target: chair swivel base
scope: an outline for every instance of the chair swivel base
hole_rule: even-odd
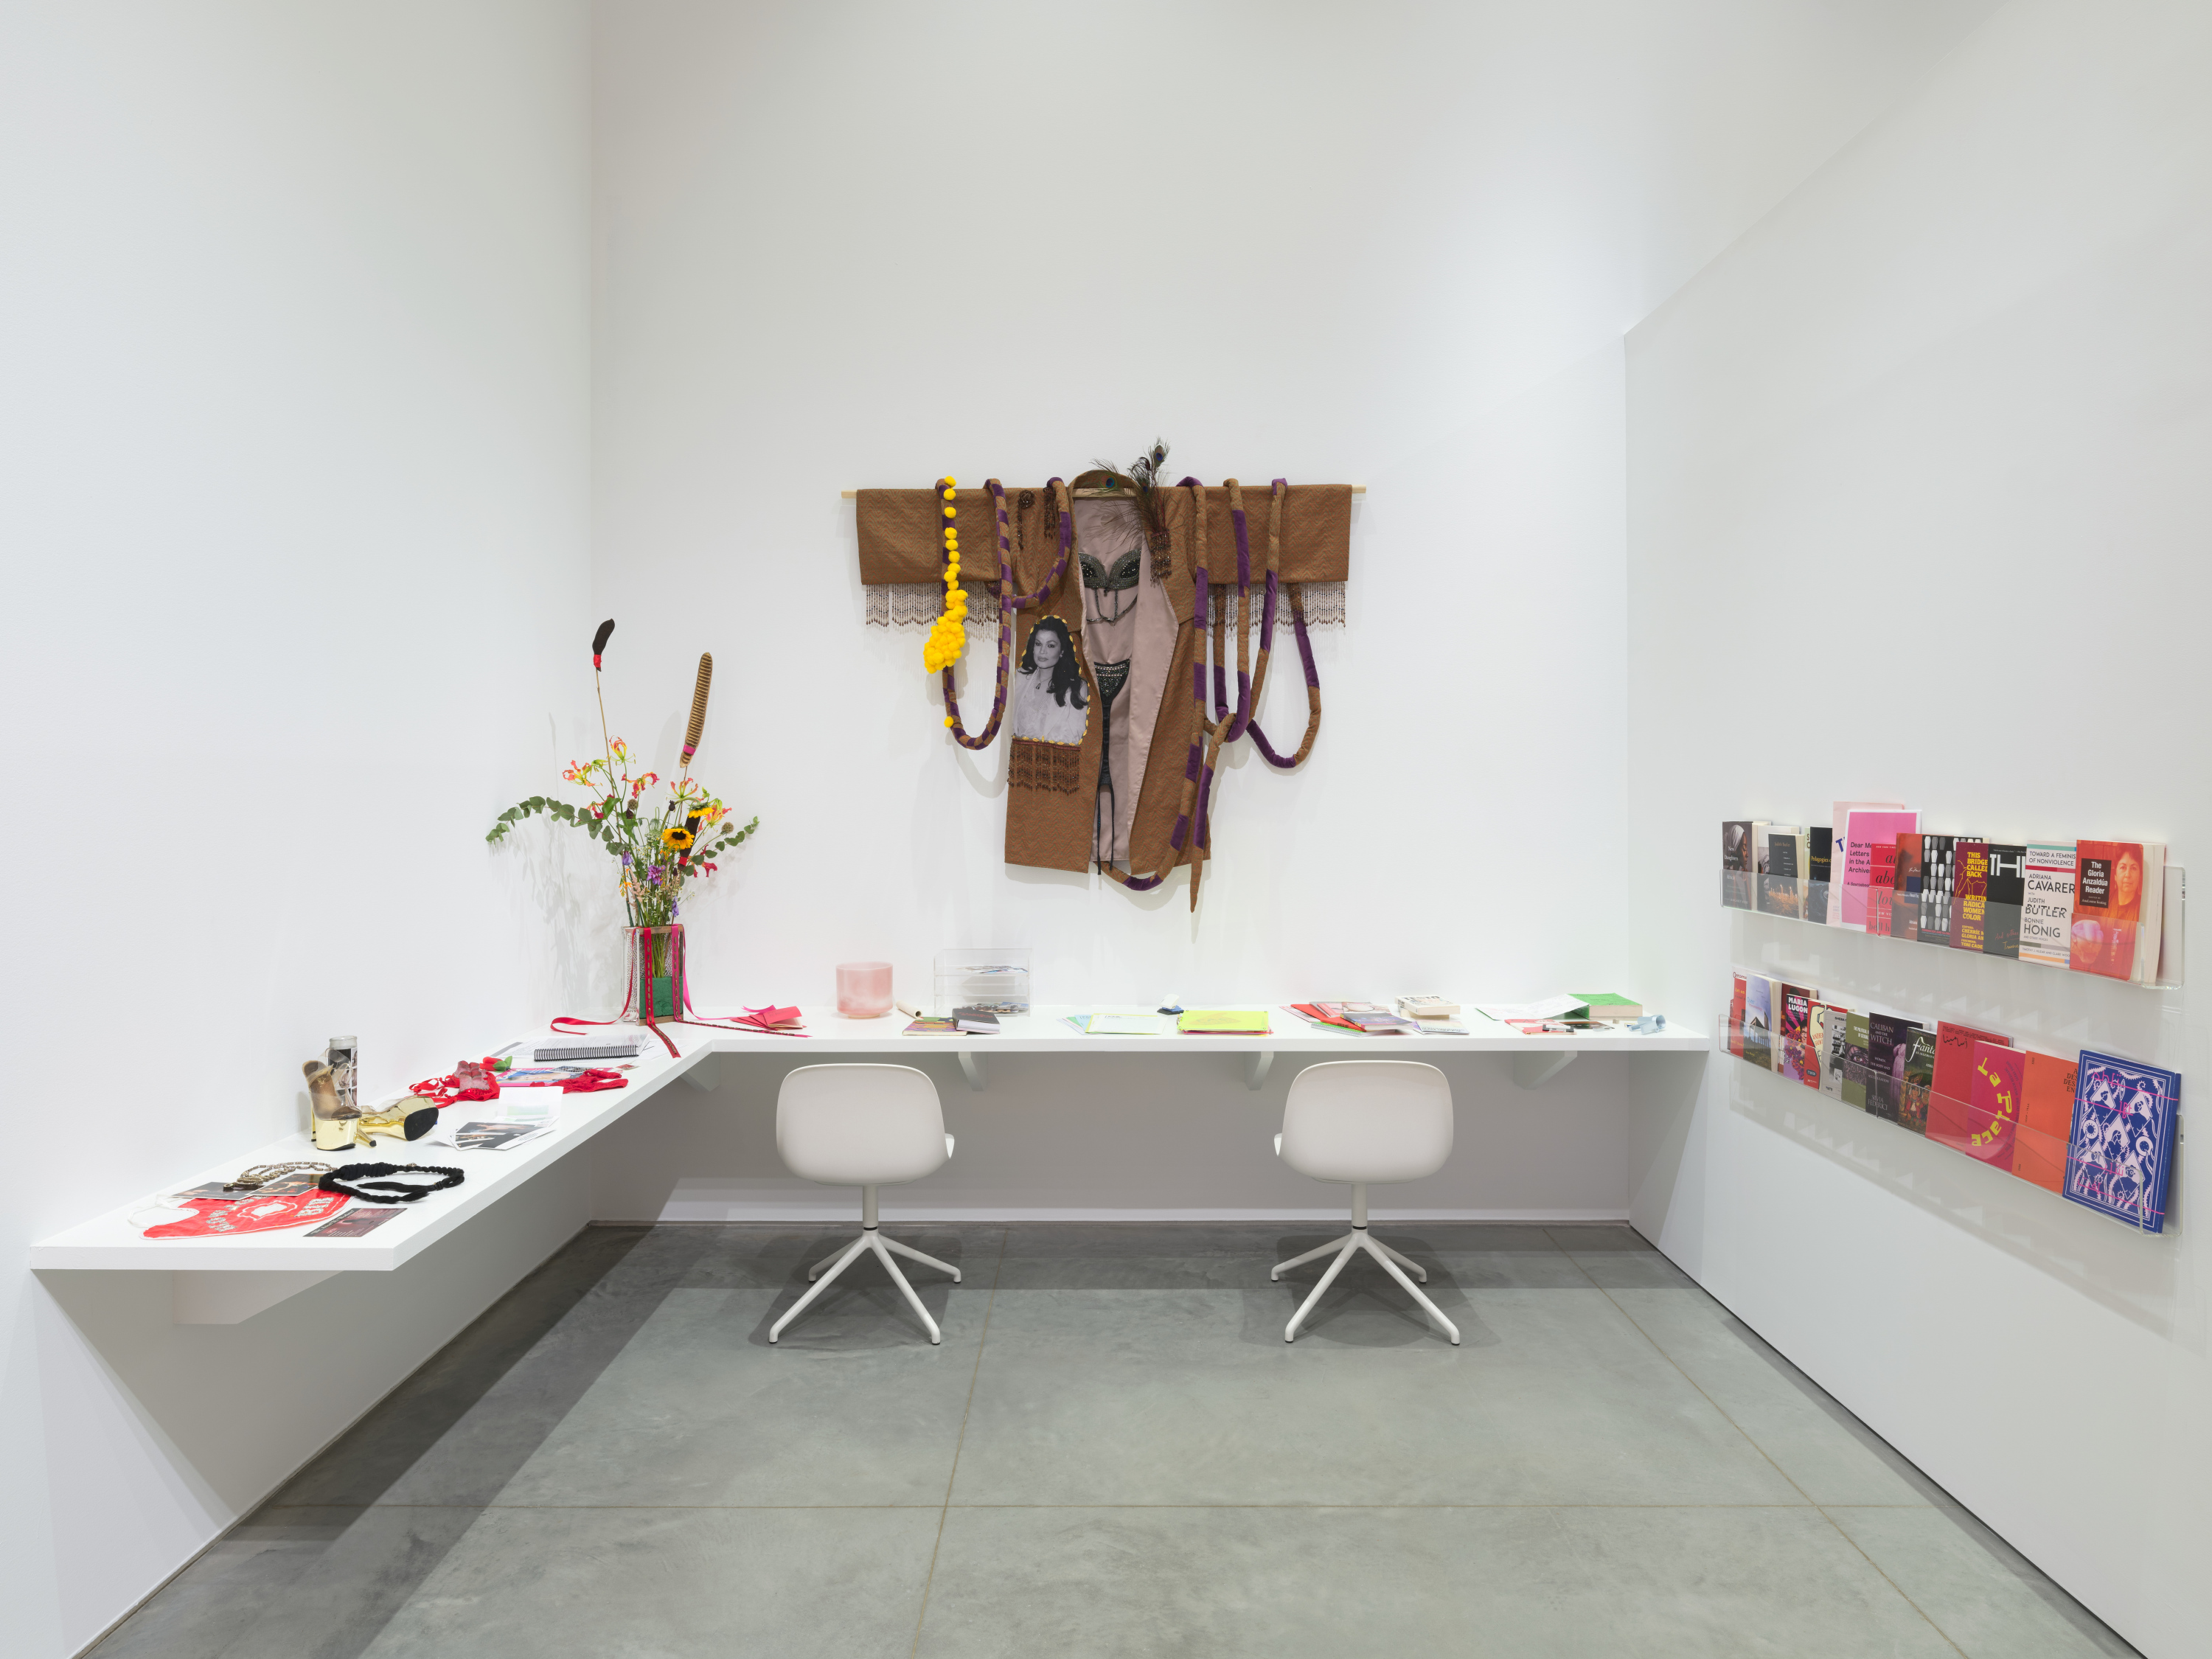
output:
[[[871,1223],[852,1243],[812,1267],[808,1276],[816,1282],[770,1328],[769,1342],[776,1343],[783,1329],[863,1253],[872,1249],[927,1331],[933,1345],[941,1342],[939,1328],[894,1260],[894,1253],[950,1274],[955,1283],[961,1281],[960,1269],[885,1237]]]
[[[1407,1276],[1407,1270],[1425,1282],[1425,1270],[1406,1256],[1372,1237],[1364,1224],[1356,1224],[1351,1233],[1273,1267],[1270,1279],[1278,1280],[1283,1272],[1334,1252],[1335,1258],[1285,1327],[1285,1342],[1293,1341],[1298,1329],[1352,1256],[1363,1249],[1394,1277],[1456,1346],[1461,1343],[1459,1330]]]

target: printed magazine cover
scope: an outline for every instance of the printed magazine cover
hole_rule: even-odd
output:
[[[1926,834],[1923,836],[1923,884],[1918,937],[1922,942],[1948,945],[1955,917],[1954,895],[1956,836]]]
[[[2081,1056],[2063,1196],[2146,1231],[2162,1231],[2173,1147],[2181,1079],[2177,1073],[2084,1049]]]
[[[1746,1006],[1743,1028],[1743,1059],[1755,1066],[1773,1069],[1773,1040],[1772,981],[1760,975],[1746,975]]]
[[[1820,1055],[1814,1039],[1814,1000],[1809,990],[1790,985],[1777,985],[1777,994],[1781,1006],[1780,1060],[1777,1069],[1808,1087],[1818,1089],[1820,1083]]]
[[[2024,906],[2025,844],[1990,843],[1987,848],[1987,866],[1983,952],[1991,956],[2017,958],[2021,953],[2021,929]]]
[[[2029,1050],[2023,1070],[2021,1120],[2016,1133],[2013,1174],[2056,1193],[2063,1193],[2078,1073],[2077,1062]]]
[[[1751,821],[1724,821],[1723,825],[1722,893],[1723,905],[1747,910],[1753,909],[1753,884],[1755,862],[1753,842],[1755,824]]]
[[[2082,841],[2077,843],[2075,892],[2071,926],[2069,966],[2075,970],[2126,980],[2134,974],[2143,880],[2143,857],[2141,844]]]
[[[2023,869],[2023,891],[2019,959],[2056,967],[2068,967],[2070,957],[2070,932],[2075,895],[2076,849],[2073,841],[2030,842],[2026,846]]]
[[[1920,1135],[1926,1133],[1936,1053],[1936,1033],[1924,1028],[1915,1026],[1906,1051],[1897,1121],[1901,1127]]]
[[[1978,953],[1984,948],[1989,844],[1984,841],[1961,837],[1956,844],[1956,923],[1952,942],[1955,948]]]

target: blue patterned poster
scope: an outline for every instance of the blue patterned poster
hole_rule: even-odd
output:
[[[2177,1127],[2181,1076],[2177,1073],[2087,1050],[2081,1054],[2063,1193],[2069,1199],[2148,1232],[2162,1231]]]

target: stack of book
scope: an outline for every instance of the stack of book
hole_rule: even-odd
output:
[[[1416,1019],[1392,1011],[1377,1003],[1359,1001],[1318,1001],[1302,1005],[1285,1005],[1310,1022],[1371,1035],[1396,1035],[1419,1031],[1419,1023]]]
[[[1755,974],[1737,973],[1722,1030],[1727,1051],[1760,1070],[1770,1070],[1858,1109],[2147,1231],[2161,1231],[2178,1128],[2179,1073],[2086,1049],[2067,1056],[2024,1050],[2002,1035],[1940,1020],[1934,1026]]]
[[[1802,826],[1759,820],[1726,820],[1723,826],[1722,902],[1726,906],[2146,984],[2178,983],[2183,872],[2166,863],[2164,843],[2153,841],[2008,840],[1927,830],[1918,810],[1885,803],[1838,802],[1829,826]]]

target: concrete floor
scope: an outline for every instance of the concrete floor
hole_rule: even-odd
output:
[[[1350,1266],[1293,1346],[1280,1331],[1324,1262],[1268,1283],[1267,1267],[1328,1237],[1309,1226],[899,1225],[886,1231],[964,1268],[963,1285],[913,1273],[945,1338],[933,1348],[878,1267],[858,1266],[769,1348],[767,1329],[848,1229],[781,1226],[592,1228],[563,1249],[94,1650],[100,1659],[490,1659],[549,1656],[1914,1656],[2007,1659],[2133,1652],[1626,1228],[1413,1224],[1376,1231],[1423,1264],[1464,1346],[1446,1345],[1371,1263]]]

